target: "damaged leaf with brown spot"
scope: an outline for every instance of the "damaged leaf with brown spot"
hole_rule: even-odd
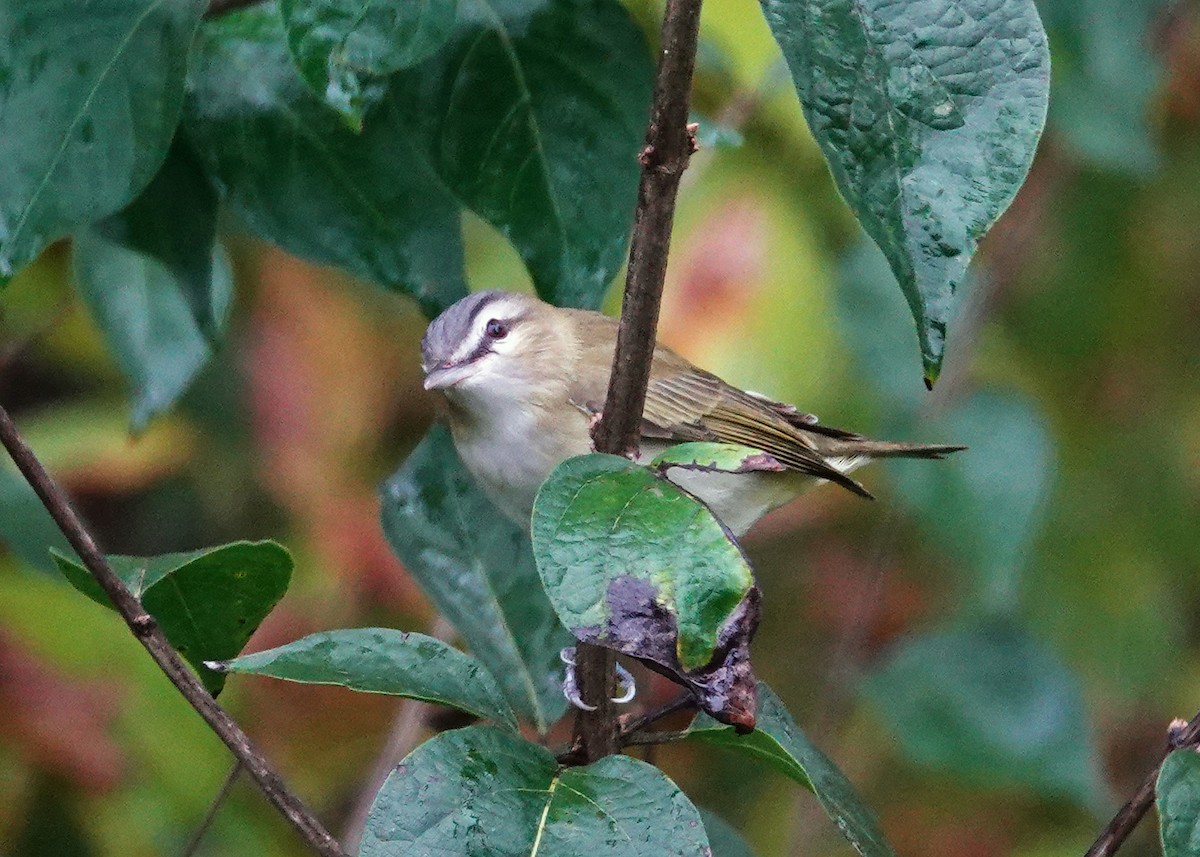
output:
[[[539,491],[532,515],[532,537],[539,573],[561,622],[581,641],[602,645],[638,659],[695,692],[700,707],[720,721],[748,731],[754,724],[756,682],[749,658],[749,644],[758,625],[760,599],[748,561],[731,534],[704,504],[654,471],[618,456],[594,454],[572,458],[560,465]]]

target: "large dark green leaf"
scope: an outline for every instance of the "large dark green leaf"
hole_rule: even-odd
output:
[[[547,0],[535,4],[502,0],[460,0],[459,25],[451,42],[428,63],[394,77],[392,99],[406,126],[417,130],[431,163],[460,200],[506,235],[523,257],[541,296],[555,303],[597,307],[623,261],[634,208],[639,167],[637,157],[648,116],[653,70],[641,32],[617,0]]]
[[[426,59],[448,40],[456,23],[458,0],[371,0],[281,0],[280,6],[287,31],[288,44],[300,73],[316,94],[345,115],[354,126],[361,126],[364,110],[381,98],[386,90],[385,76]]]
[[[182,138],[176,138],[161,169],[145,190],[124,210],[94,225],[103,238],[157,260],[169,271],[192,311],[198,328],[210,339],[217,340],[223,332],[225,307],[229,295],[220,295],[222,284],[228,285],[227,280],[214,274],[213,249],[215,243],[218,200],[217,193],[190,146]]]
[[[973,782],[991,785],[1014,784],[1027,786],[1047,795],[1068,797],[1093,805],[1098,797],[1098,761],[1078,680],[1054,653],[1019,629],[1005,624],[991,624],[979,627],[933,633],[913,638],[899,645],[864,682],[865,694],[893,730],[906,754],[919,764],[951,771]]]
[[[188,134],[228,192],[229,201],[247,225],[259,235],[300,256],[345,268],[356,275],[415,296],[427,314],[435,314],[465,294],[459,208],[411,142],[411,131],[392,105],[377,110],[358,135],[308,89],[291,64],[277,10],[268,5],[223,17],[203,27],[190,75],[185,121]]]
[[[77,0],[22,0],[0,5],[0,284],[7,280],[51,242],[78,226],[119,210],[149,183],[165,156],[178,121],[188,48],[207,2],[203,0],[111,0],[81,5]]]
[[[572,640],[558,621],[540,583],[526,535],[518,526],[502,516],[479,490],[457,458],[448,431],[436,426],[382,489],[382,524],[393,549],[441,612],[454,625],[473,652],[496,677],[513,709],[543,732],[562,714],[566,704],[561,692],[562,666],[557,653]]]
[[[595,454],[571,458],[557,467],[538,492],[532,515],[533,546],[540,576],[561,621],[581,640],[606,646],[664,667],[697,692],[703,708],[726,722],[753,723],[754,680],[748,658],[748,644],[756,625],[758,597],[749,563],[730,533],[702,503],[650,469],[618,456]]]
[[[1158,777],[1156,789],[1161,838],[1164,857],[1197,857],[1200,853],[1200,754],[1194,749],[1183,749],[1171,753],[1165,760]]]
[[[1045,35],[1032,0],[931,0],[919,3],[895,3],[882,0],[765,0],[764,11],[791,71],[806,116],[841,191],[867,231],[885,253],[916,319],[926,379],[931,383],[939,375],[954,293],[983,234],[1010,203],[1027,172],[1046,117],[1049,83],[1049,58]]]
[[[195,669],[214,696],[223,688],[225,676],[206,667],[205,662],[231,659],[239,653],[263,619],[284,595],[290,581],[293,562],[287,550],[273,541],[234,543],[198,551],[145,558],[110,555],[109,561],[117,575],[157,621],[170,642]],[[102,605],[111,606],[105,594],[88,571],[76,560],[57,553],[53,554],[60,569],[73,586]]]
[[[1055,473],[1053,445],[1044,416],[1033,402],[1015,393],[983,391],[962,402],[924,429],[953,442],[967,445],[968,450],[935,467],[917,467],[913,461],[891,461],[900,500],[916,513],[923,527],[976,577],[979,606],[998,614],[1016,608],[1020,595],[1020,583],[1032,543],[1045,509],[1045,501]]]
[[[338,630],[313,634],[280,647],[239,657],[219,664],[219,671],[263,675],[303,683],[337,685],[360,691],[408,697],[450,706],[515,729],[516,721],[494,678],[479,662],[442,641],[425,635],[381,628]]]
[[[754,857],[753,852],[743,838],[739,831],[718,815],[705,809],[699,809],[713,857]]]
[[[884,837],[872,812],[862,801],[842,772],[808,740],[776,694],[765,683],[759,682],[757,724],[755,731],[747,735],[739,735],[732,729],[702,715],[689,728],[688,737],[760,759],[813,792],[829,816],[857,851],[865,857],[894,857],[894,853]]]
[[[78,233],[74,249],[76,276],[81,296],[134,390],[132,428],[139,432],[154,415],[172,406],[211,356],[214,339],[221,334],[232,298],[232,274],[223,253],[214,246],[217,199],[214,191],[186,146],[177,141],[163,167],[144,193],[124,210]]]
[[[655,767],[625,756],[610,756],[585,767],[560,768],[548,750],[493,728],[477,726],[441,734],[414,750],[387,780],[375,799],[362,840],[360,857],[580,857],[702,857],[710,852],[699,813],[678,788]]]

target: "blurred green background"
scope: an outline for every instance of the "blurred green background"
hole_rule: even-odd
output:
[[[1050,124],[1026,186],[984,244],[961,302],[942,382],[925,393],[912,324],[894,281],[836,193],[762,18],[730,0],[707,5],[695,104],[704,146],[684,178],[660,338],[716,373],[858,431],[972,446],[955,460],[865,473],[878,504],[826,487],[771,515],[746,539],[766,600],[754,661],[811,736],[857,784],[901,855],[1079,855],[1161,752],[1168,720],[1200,708],[1200,54],[1200,7],[1144,0],[1047,0],[1042,5],[1055,63]],[[10,285],[0,305],[0,398],[113,553],[155,554],[262,536],[280,539],[297,557],[294,585],[249,646],[263,649],[317,630],[375,624],[426,630],[434,616],[380,535],[376,489],[436,418],[436,402],[420,388],[417,345],[425,323],[414,304],[249,240],[227,223],[238,292],[228,338],[180,408],[131,437],[125,383],[73,289],[66,248],[58,245]],[[117,620],[57,578],[44,547],[60,542],[12,470],[0,468],[0,854],[15,856],[180,854],[228,771],[231,760]],[[238,677],[221,697],[291,783],[337,832],[351,810],[399,706],[393,699]],[[661,747],[655,759],[697,802],[734,822],[762,857],[851,853],[811,797],[780,777],[702,747]],[[214,855],[300,855],[300,844],[256,791],[239,783],[198,853]],[[530,288],[516,254],[484,223],[466,224],[471,287]],[[1152,820],[1122,853],[1156,853]],[[649,33],[661,12],[655,3],[629,3]],[[644,698],[671,692],[645,677]]]

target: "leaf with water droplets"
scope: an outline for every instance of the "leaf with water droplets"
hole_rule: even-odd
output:
[[[1033,0],[931,0],[897,3],[886,0],[764,0],[764,12],[791,72],[806,117],[842,193],[868,233],[885,253],[916,321],[926,380],[932,384],[940,371],[954,295],[980,239],[1009,204],[1026,176],[1047,115],[1050,64],[1047,40]]]
[[[394,695],[447,705],[515,729],[515,719],[492,675],[475,659],[444,642],[425,635],[384,628],[363,628],[320,632],[276,648],[242,656],[213,666],[220,672],[264,675],[301,683],[337,685],[363,692]]]
[[[475,726],[440,734],[407,755],[377,794],[363,834],[359,857],[581,857],[704,857],[710,851],[699,811],[658,768],[619,754],[586,766],[562,768],[547,749],[491,727]]]

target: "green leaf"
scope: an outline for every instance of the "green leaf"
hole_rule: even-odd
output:
[[[191,147],[177,136],[161,169],[142,194],[122,211],[92,226],[107,240],[157,260],[168,270],[191,310],[198,328],[209,339],[216,343],[223,333],[230,297],[228,293],[229,274],[214,264],[218,196]]]
[[[642,33],[617,0],[549,0],[537,3],[460,0],[459,26],[452,40],[432,61],[393,78],[391,99],[404,126],[415,130],[433,167],[461,201],[503,233],[523,257],[541,297],[556,304],[597,307],[623,262],[636,199],[639,166],[636,155],[641,147],[650,104],[653,69]]]
[[[0,11],[0,285],[31,260],[48,244],[78,227],[119,210],[149,183],[165,156],[179,118],[188,48],[207,2],[203,0],[121,0],[82,5],[74,0],[19,0]]]
[[[737,444],[712,442],[687,442],[671,446],[652,460],[649,466],[661,472],[671,468],[732,473],[746,473],[756,471],[782,471],[786,468],[771,456],[757,449]]]
[[[917,514],[920,522],[934,540],[976,575],[979,604],[996,615],[1012,611],[1019,605],[1021,581],[1055,475],[1054,447],[1044,415],[1032,400],[1012,392],[981,391],[960,403],[925,430],[966,446],[968,450],[935,467],[916,467],[912,461],[889,461],[901,501]]]
[[[908,310],[904,297],[895,287],[895,279],[884,256],[877,246],[864,238],[846,252],[839,261],[836,294],[836,318],[847,348],[852,352],[856,368],[856,379],[878,399],[885,415],[912,418],[925,397],[920,366],[911,357],[913,348],[919,344],[913,328],[905,317]]]
[[[577,635],[585,628],[602,638],[614,619],[612,600],[625,581],[632,579],[650,582],[655,591],[655,599],[677,622],[676,653],[680,667],[690,671],[707,665],[714,655],[720,633],[754,583],[749,563],[732,537],[706,507],[679,488],[648,469],[619,456],[594,454],[570,459],[559,466],[538,492],[533,512],[532,535],[540,575],[561,620]]]
[[[450,37],[456,24],[458,0],[425,0],[417,4],[409,0],[375,0],[365,3],[360,0],[282,0],[280,6],[287,32],[287,41],[296,65],[309,86],[331,106],[345,115],[353,127],[361,127],[364,111],[384,95],[387,74],[415,65],[435,53]]]
[[[864,804],[842,772],[807,739],[774,691],[761,681],[758,688],[757,726],[754,732],[740,736],[733,730],[703,715],[697,718],[688,731],[689,738],[745,754],[761,760],[812,791],[839,830],[863,857],[894,857],[894,853],[885,839],[871,810]]]
[[[1200,754],[1194,749],[1181,749],[1170,753],[1164,761],[1157,780],[1156,790],[1162,847],[1164,857],[1197,857],[1200,853]]]
[[[954,294],[981,237],[1011,201],[1028,171],[1046,116],[1049,85],[1049,56],[1044,32],[1032,0],[931,0],[921,3],[896,3],[874,0],[764,0],[764,11],[789,67],[809,125],[827,159],[837,185],[866,230],[885,253],[916,320],[925,375],[931,384],[939,374]]]
[[[0,540],[24,563],[41,571],[54,573],[55,566],[48,551],[54,549],[68,555],[73,555],[71,548],[54,521],[28,483],[13,469],[2,468],[0,472]]]
[[[864,693],[892,729],[907,756],[919,764],[949,771],[982,785],[1022,785],[1049,796],[1068,797],[1093,806],[1099,793],[1098,761],[1079,682],[1056,655],[1020,629],[1008,624],[995,624],[927,634],[904,641],[865,679]]]
[[[713,857],[754,857],[754,853],[745,841],[740,832],[717,814],[700,807],[699,811],[702,819]]]
[[[491,671],[514,710],[544,733],[563,712],[566,704],[561,691],[562,666],[557,653],[572,640],[559,623],[537,576],[526,532],[500,514],[476,486],[459,461],[447,430],[436,426],[382,488],[382,525],[392,548],[443,615],[452,622],[477,658]]]
[[[486,854],[490,857],[580,857],[697,857],[710,852],[699,813],[673,783],[655,767],[623,755],[610,756],[585,767],[560,768],[548,750],[491,727],[477,726],[441,734],[414,750],[391,775],[377,795],[365,828],[360,851],[361,857],[467,857]]]
[[[216,196],[188,151],[178,144],[148,189],[124,210],[78,233],[74,248],[75,272],[80,294],[134,391],[132,429],[141,432],[152,417],[172,406],[212,355],[214,338],[221,333],[233,297],[232,273],[224,254],[215,245]]]
[[[515,729],[516,721],[494,678],[478,661],[440,640],[420,634],[380,628],[338,630],[313,634],[280,647],[239,657],[220,664],[220,672],[259,674],[302,683],[336,685],[359,691],[408,697],[450,706]]]
[[[261,622],[283,596],[290,581],[293,564],[289,551],[273,541],[249,542],[242,541],[198,551],[145,558],[112,555],[108,559],[114,571],[157,622],[173,646],[194,667],[208,689],[216,696],[224,686],[225,676],[208,668],[204,662],[227,660],[236,657]],[[104,592],[78,560],[53,552],[60,570],[74,587],[102,605],[111,606]]]
[[[221,17],[202,28],[190,74],[184,127],[207,165],[225,187],[231,207],[255,233],[298,256],[344,268],[355,275],[413,296],[432,317],[465,294],[459,207],[413,144],[410,131],[393,106],[381,106],[357,135],[308,89],[291,64],[277,10],[268,5]]]

